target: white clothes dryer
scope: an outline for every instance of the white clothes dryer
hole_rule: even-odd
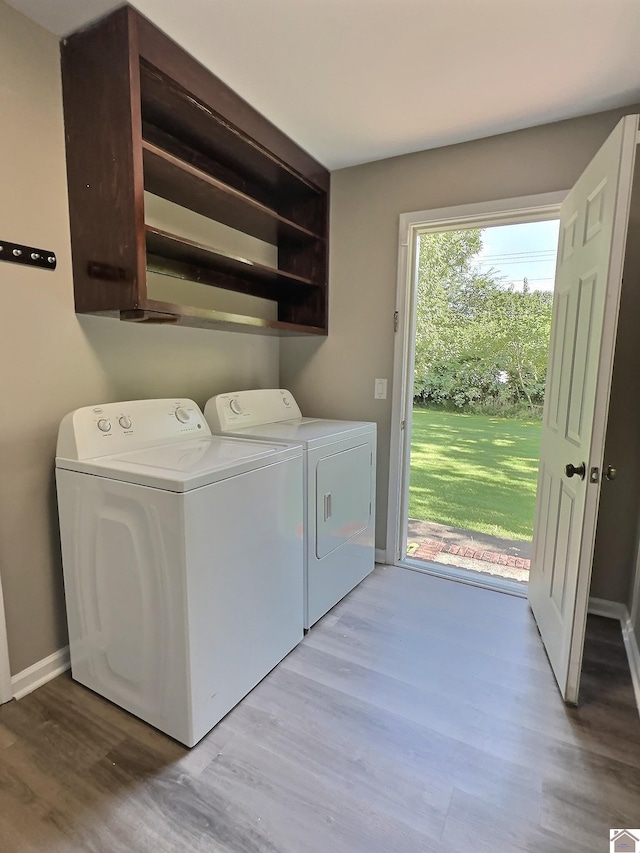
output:
[[[205,416],[213,432],[269,441],[291,441],[302,444],[304,449],[305,511],[305,629],[309,628],[373,570],[375,557],[375,503],[376,423],[309,418],[303,417],[293,395],[284,388],[233,392],[214,396],[205,405]]]
[[[302,448],[290,445],[212,436],[200,408],[188,399],[118,402],[75,410],[63,419],[58,436],[56,472],[72,674],[73,678],[186,745],[193,746],[299,642],[303,635]]]

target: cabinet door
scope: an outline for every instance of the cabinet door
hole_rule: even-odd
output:
[[[358,534],[369,525],[371,512],[371,446],[366,443],[336,453],[319,460],[316,467],[316,558],[321,559]]]

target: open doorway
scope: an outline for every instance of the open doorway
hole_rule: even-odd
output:
[[[423,236],[445,232],[496,229],[530,223],[547,223],[558,219],[560,208],[566,193],[558,192],[526,197],[402,214],[399,223],[399,255],[396,312],[396,336],[394,354],[393,401],[387,527],[386,558],[388,562],[471,583],[476,583],[525,596],[527,586],[519,581],[495,577],[485,571],[479,572],[451,565],[443,547],[438,560],[417,558],[409,540],[411,457],[414,414],[423,403],[420,399],[414,407],[414,367],[416,363],[416,339],[418,324],[418,287],[420,260],[420,247]],[[496,272],[497,263],[486,255],[511,256],[522,251],[534,251],[528,247],[518,249],[506,244],[502,245],[494,240],[469,256],[472,267],[480,267],[480,273]],[[525,289],[523,279],[546,278],[547,273],[537,273],[531,268],[526,275],[521,264],[508,266],[502,263],[507,291],[513,281],[513,291]],[[525,259],[521,256],[502,259],[515,261]],[[470,559],[459,552],[451,557]],[[529,289],[540,282],[527,281]],[[550,238],[548,250],[555,248]],[[476,415],[468,411],[468,420]],[[550,228],[557,229],[555,222]]]
[[[535,511],[542,416],[549,347],[558,231],[557,218],[477,228],[432,230],[416,235],[416,306],[413,383],[406,555],[415,561],[455,568],[477,575],[476,581],[503,579],[526,585],[529,571]]]
[[[638,177],[635,162],[638,139],[638,115],[623,117],[567,193],[404,214],[400,216],[398,280],[395,323],[394,372],[386,560],[396,565],[414,569],[406,553],[413,386],[417,253],[417,234],[432,231],[561,218],[549,365],[542,433],[539,482],[531,571],[527,597],[564,702],[575,705],[578,701],[586,620],[596,546],[603,539],[599,514],[602,479],[618,484],[614,454],[636,458],[634,441],[622,440],[618,430],[621,423],[637,426],[638,418],[629,416],[630,377],[637,376],[637,338],[635,300],[638,288],[633,288],[637,261]],[[633,542],[630,562],[636,562],[633,552],[637,542],[637,500],[630,501],[620,491],[615,530],[630,523]],[[617,397],[626,416],[615,417]],[[640,482],[630,469],[629,483]],[[630,372],[617,370],[623,360]],[[634,634],[630,618],[625,631]],[[628,320],[629,339],[622,333]],[[630,640],[630,658],[637,659]],[[623,271],[628,287],[623,288]]]

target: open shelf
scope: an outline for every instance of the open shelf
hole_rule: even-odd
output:
[[[307,326],[281,321],[236,314],[210,309],[205,309],[169,303],[156,300],[146,300],[144,308],[120,311],[120,319],[124,321],[154,324],[172,324],[201,328],[211,328],[227,330],[234,329],[239,332],[248,333],[297,336],[302,333],[320,335],[325,335],[326,331],[320,327]]]
[[[288,293],[293,293],[295,288],[310,288],[319,287],[309,279],[257,263],[247,259],[218,252],[214,249],[146,225],[147,267],[149,271],[234,290],[274,299],[282,293],[282,286],[286,287]]]
[[[144,184],[147,191],[269,243],[277,245],[282,240],[295,244],[301,244],[322,237],[279,215],[272,209],[148,141],[143,139]]]
[[[213,75],[201,76],[190,75],[190,88],[185,88],[154,65],[143,59],[140,64],[140,83],[142,119],[168,134],[186,142],[192,148],[278,194],[285,194],[299,198],[322,194],[328,190],[328,173],[318,164],[308,166],[314,162],[306,155],[299,162],[293,144],[286,145],[286,155],[294,162],[287,162],[282,151],[276,153],[241,129],[239,121],[253,118],[252,109]],[[260,116],[265,143],[279,142],[283,136],[277,129]],[[148,37],[150,24],[142,19],[146,25],[140,34]],[[229,117],[222,113],[229,110]]]
[[[77,312],[141,322],[161,322],[277,334],[327,334],[328,221],[330,176],[326,169],[131,6],[121,6],[88,28],[82,29],[62,40],[61,56],[75,303]],[[147,276],[151,272],[270,300],[276,321],[148,299]],[[216,228],[187,214],[187,210],[233,231],[217,230],[222,244],[236,247],[229,254],[168,232],[176,230],[204,242]],[[147,208],[162,210],[158,229],[145,218],[145,191],[158,198],[147,198]],[[203,293],[179,282],[171,290],[199,300]],[[257,257],[270,259],[257,264],[243,257],[245,247]],[[244,299],[248,311],[262,312],[260,305]],[[225,294],[205,294],[227,306]]]

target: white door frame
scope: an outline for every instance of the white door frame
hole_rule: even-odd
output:
[[[0,578],[0,704],[7,702],[13,698],[8,650],[4,604],[1,581]]]
[[[397,332],[395,337],[393,378],[386,550],[386,564],[402,565],[406,554],[405,532],[407,523],[415,338],[417,282],[417,238],[419,234],[514,224],[558,218],[561,204],[569,191],[556,192],[401,214],[399,224],[399,250],[396,304],[397,320]]]

